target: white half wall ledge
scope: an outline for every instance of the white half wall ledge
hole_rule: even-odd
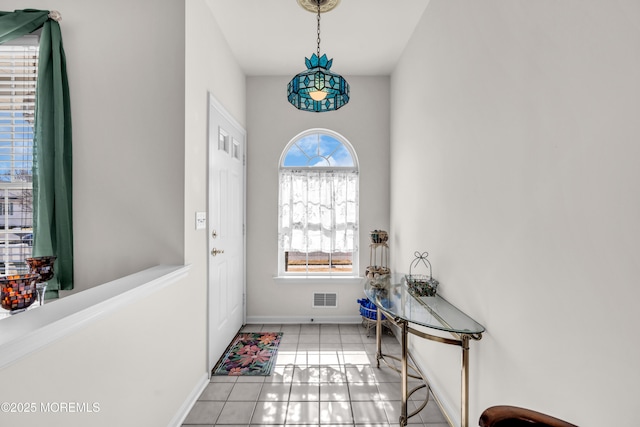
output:
[[[0,320],[0,370],[29,354],[62,338],[84,327],[88,324],[118,309],[141,299],[187,276],[191,265],[159,265],[54,301],[47,303],[42,306]]]
[[[316,316],[310,315],[308,316],[247,316],[246,323],[247,325],[268,324],[276,325],[285,324],[358,324],[362,323],[362,317],[358,315],[350,316]]]

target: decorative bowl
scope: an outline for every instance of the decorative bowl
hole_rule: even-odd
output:
[[[56,256],[44,256],[38,257],[26,258],[26,262],[30,268],[30,272],[34,274],[39,274],[40,276],[39,282],[46,282],[53,278],[54,272],[54,264],[57,258]]]
[[[13,275],[0,277],[0,305],[5,309],[14,312],[24,310],[30,306],[37,298],[36,284],[37,284],[40,276],[37,274],[26,274],[24,275]]]

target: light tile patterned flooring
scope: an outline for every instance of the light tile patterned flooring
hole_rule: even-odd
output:
[[[238,377],[214,376],[184,421],[183,426],[251,426],[266,425],[287,426],[291,425],[344,426],[398,426],[401,394],[399,374],[382,363],[380,369],[376,367],[375,329],[368,338],[364,326],[352,324],[304,324],[300,325],[245,325],[243,332],[284,332],[279,349],[273,374],[266,377]],[[449,427],[432,397],[427,406],[417,415],[409,419],[409,424],[433,427]],[[400,355],[400,345],[393,335],[383,335],[383,353]],[[412,396],[409,408],[412,412],[427,394],[424,387]]]

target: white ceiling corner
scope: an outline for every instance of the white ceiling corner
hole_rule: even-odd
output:
[[[206,0],[239,65],[248,76],[294,74],[305,69],[304,58],[316,52],[316,16],[299,6],[297,0]],[[428,5],[429,0],[342,0],[334,10],[321,15],[321,53],[334,59],[332,70],[343,75],[390,75],[405,46]]]

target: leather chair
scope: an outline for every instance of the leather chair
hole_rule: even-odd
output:
[[[512,406],[501,405],[487,408],[481,415],[479,422],[479,427],[578,427],[575,425],[567,422],[539,412],[528,409]]]

